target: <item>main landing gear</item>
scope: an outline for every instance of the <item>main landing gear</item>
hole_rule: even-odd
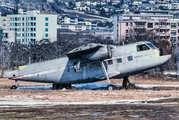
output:
[[[122,85],[122,87],[120,88],[125,89],[135,89],[135,84],[130,83],[129,79],[127,78],[129,77],[124,77]],[[109,85],[108,84],[108,88],[107,86],[108,90],[115,90],[116,88],[116,86],[112,84],[110,84],[110,82],[108,78],[107,77]]]
[[[125,89],[135,89],[135,84],[131,84],[129,80],[128,76],[127,76],[123,78],[122,88]]]
[[[15,80],[15,82],[13,86],[12,85],[10,89],[17,89],[19,86],[19,84],[17,80]]]
[[[128,76],[127,76],[125,77],[124,77],[122,85],[122,89],[135,89],[135,84],[131,84],[128,78]],[[115,90],[116,88],[116,86],[112,84],[110,84],[110,80],[105,67],[103,62],[101,62],[101,66],[106,77],[109,85],[107,87],[108,90]]]

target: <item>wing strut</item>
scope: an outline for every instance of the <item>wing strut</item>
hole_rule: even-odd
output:
[[[116,88],[116,86],[112,84],[110,84],[110,80],[108,74],[104,65],[103,61],[99,63],[101,63],[101,66],[106,77],[109,85],[108,84],[108,88],[107,86],[108,90],[115,90]]]
[[[110,80],[105,67],[103,61],[101,62],[101,66],[106,77],[108,82],[108,84],[110,84]]]

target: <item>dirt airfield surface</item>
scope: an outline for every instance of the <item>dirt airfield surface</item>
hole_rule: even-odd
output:
[[[9,89],[15,82],[4,78],[0,78],[0,119],[111,119],[142,119],[146,120],[151,119],[172,119],[176,120],[179,119],[179,80],[167,80],[154,78],[150,79],[145,79],[137,77],[130,77],[130,82],[136,84],[138,89],[130,90],[123,90],[125,89],[111,91],[105,90],[78,90],[74,89],[66,90],[59,90],[43,89],[44,88],[50,88],[51,84],[45,83],[24,82],[20,81],[19,82],[20,87],[26,89],[19,89],[15,90]],[[116,79],[110,81],[114,84],[122,84],[122,79]],[[28,88],[33,86],[44,86],[40,89]]]

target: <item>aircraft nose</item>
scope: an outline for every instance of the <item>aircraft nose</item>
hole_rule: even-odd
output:
[[[162,65],[169,61],[171,57],[171,55],[163,55],[165,56],[160,56],[160,62]]]

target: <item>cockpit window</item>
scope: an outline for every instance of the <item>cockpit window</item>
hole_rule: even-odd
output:
[[[151,49],[145,44],[141,44],[143,45],[137,45],[137,50],[138,52],[147,50]]]
[[[157,49],[156,48],[153,44],[149,43],[147,43],[148,46],[153,49]]]

